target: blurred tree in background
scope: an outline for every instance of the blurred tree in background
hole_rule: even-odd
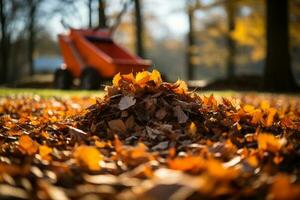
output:
[[[269,0],[254,1],[250,0],[176,0],[172,1],[146,0],[57,0],[50,1],[40,0],[1,0],[0,18],[1,24],[1,82],[13,81],[23,76],[35,73],[34,60],[40,56],[49,54],[55,56],[59,55],[56,38],[56,33],[67,31],[68,26],[80,28],[91,27],[107,27],[114,30],[114,39],[138,55],[143,57],[152,59],[155,67],[172,80],[181,77],[188,79],[205,79],[209,80],[220,79],[234,80],[241,76],[265,77],[265,86],[286,90],[273,84],[280,82],[272,73],[280,74],[282,79],[300,79],[300,21],[300,0],[293,0],[285,1],[288,9],[275,11],[287,15],[285,24],[276,20],[268,20],[270,16],[267,8],[274,10]],[[285,42],[287,47],[284,55],[274,57],[268,50],[277,48],[268,45],[280,46],[277,39],[271,39],[270,32],[274,32],[275,23],[281,30],[285,29],[288,34]],[[278,64],[280,59],[285,68],[285,73],[278,73]],[[58,23],[50,25],[52,21],[56,21],[62,19],[65,29]],[[287,84],[286,88],[291,88],[296,82]],[[266,82],[273,83],[269,86]],[[283,48],[279,48],[281,53]]]

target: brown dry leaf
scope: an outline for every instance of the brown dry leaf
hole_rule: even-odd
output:
[[[133,128],[135,124],[135,120],[133,116],[131,114],[130,118],[129,116],[125,122],[126,128],[128,129],[132,129]]]
[[[258,148],[262,150],[270,151],[275,153],[279,151],[281,148],[281,143],[280,139],[276,138],[274,135],[266,133],[260,133],[257,138],[258,144]]]
[[[111,130],[115,131],[124,132],[122,133],[126,132],[126,126],[122,120],[120,119],[114,119],[116,120],[112,120],[108,122],[108,125]]]
[[[188,116],[184,113],[180,106],[176,106],[174,109],[174,113],[178,120],[178,123],[184,123],[188,120]]]
[[[123,96],[120,101],[118,105],[119,109],[121,110],[125,110],[134,105],[135,105],[136,101],[136,99],[132,96]]]
[[[160,120],[164,119],[167,114],[167,112],[165,108],[163,108],[159,109],[157,112],[156,110],[155,117]]]
[[[38,150],[39,146],[37,142],[32,140],[28,135],[22,135],[19,139],[19,148],[22,152],[26,154],[31,155],[35,154]]]
[[[77,147],[74,152],[74,157],[79,165],[81,165],[87,167],[89,170],[96,171],[100,169],[100,167],[99,163],[103,158],[102,154],[98,151],[96,147],[90,146],[82,145],[78,147]]]

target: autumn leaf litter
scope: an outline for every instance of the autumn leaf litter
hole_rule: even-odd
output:
[[[117,74],[113,80],[113,85],[106,87],[106,95],[103,99],[81,98],[53,98],[45,99],[38,96],[20,96],[1,98],[0,105],[0,136],[1,140],[0,165],[0,197],[27,199],[87,199],[99,197],[106,199],[197,199],[201,198],[210,199],[224,198],[237,199],[251,198],[266,199],[299,199],[300,195],[299,177],[300,161],[300,112],[299,99],[282,96],[277,98],[245,95],[232,99],[225,98],[218,100],[212,95],[208,97],[201,97],[197,94],[189,91],[185,82],[180,80],[173,84],[162,81],[158,71],[154,70],[150,73],[146,71],[135,74]]]

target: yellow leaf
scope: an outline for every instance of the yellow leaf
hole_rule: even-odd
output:
[[[255,109],[254,106],[248,104],[244,106],[243,105],[243,110],[248,113],[250,113],[254,112]]]
[[[194,136],[196,134],[197,130],[197,128],[194,122],[191,122],[189,126],[188,127],[188,133],[192,136]]]
[[[151,74],[150,76],[150,80],[152,80],[156,85],[160,85],[162,82],[161,74],[159,73],[160,72],[154,69]]]
[[[144,71],[142,72],[138,72],[136,75],[135,79],[136,83],[140,85],[141,86],[142,86],[147,83],[150,79],[150,75],[148,71]]]
[[[112,81],[113,85],[114,86],[118,87],[119,85],[119,81],[121,80],[121,76],[119,72],[118,74],[117,74],[114,76]]]
[[[97,150],[97,148],[90,146],[80,145],[82,146],[77,147],[74,153],[74,156],[77,161],[78,164],[86,167],[91,170],[95,171],[100,169],[100,167],[99,163],[103,158],[102,154]]]
[[[269,103],[267,102],[269,101],[263,100],[260,104],[261,109],[264,110],[268,110],[270,107]]]
[[[45,145],[40,145],[39,148],[39,153],[42,158],[46,160],[50,160],[52,158],[48,155],[51,153],[52,153],[52,148],[49,147]]]
[[[175,88],[174,91],[179,94],[182,94],[188,91],[188,87],[186,83],[187,82],[185,82],[181,80],[177,80],[177,83],[176,81],[175,85],[179,86]]]

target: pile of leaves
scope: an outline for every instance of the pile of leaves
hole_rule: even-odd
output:
[[[154,70],[150,73],[145,71],[136,74],[116,75],[113,80],[113,85],[106,87],[107,95],[103,98],[42,98],[38,96],[13,96],[0,98],[0,198],[39,199],[200,199],[300,199],[300,111],[299,98],[287,96],[257,96],[249,94],[230,98],[201,97],[197,92],[188,91],[186,84],[180,80],[173,84],[163,82],[158,71]]]

